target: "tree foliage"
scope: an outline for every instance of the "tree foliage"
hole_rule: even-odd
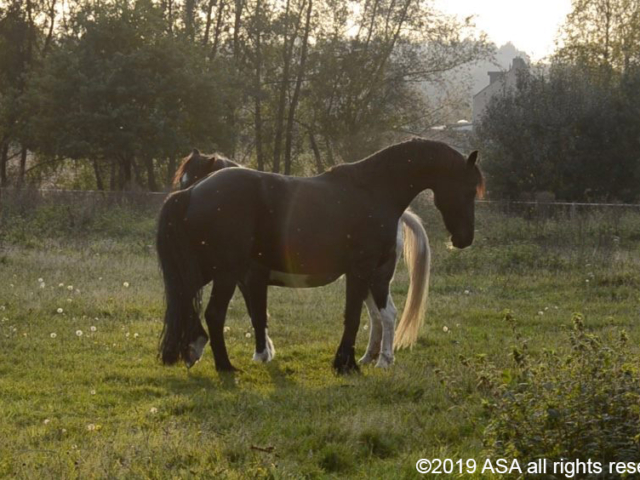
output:
[[[639,2],[630,0],[574,0],[572,12],[563,28],[564,44],[556,53],[550,67],[543,66],[523,74],[515,89],[507,90],[492,99],[476,131],[476,140],[484,155],[484,166],[489,176],[490,191],[494,196],[516,199],[531,196],[540,192],[550,192],[560,199],[572,201],[606,200],[611,201],[639,201],[640,194],[640,43]]]
[[[301,174],[321,171],[334,162],[356,160],[380,147],[400,131],[418,132],[429,125],[429,111],[442,106],[425,95],[424,84],[442,79],[445,72],[491,54],[491,47],[469,22],[438,14],[429,2],[421,0],[365,0],[347,3],[334,0],[68,0],[62,9],[55,0],[11,0],[0,12],[0,143],[4,154],[1,166],[16,166],[11,157],[16,151],[25,152],[19,178],[45,179],[55,170],[74,168],[83,179],[89,170],[96,188],[162,188],[177,159],[195,145],[204,150],[216,149],[261,169]],[[26,162],[27,149],[35,155]]]

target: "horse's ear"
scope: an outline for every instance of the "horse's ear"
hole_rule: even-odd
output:
[[[474,151],[470,153],[467,160],[467,166],[469,167],[473,167],[477,162],[478,151]]]
[[[191,156],[200,156],[200,151],[196,148],[194,148],[191,153]]]

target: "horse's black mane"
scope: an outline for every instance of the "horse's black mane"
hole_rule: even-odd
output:
[[[348,178],[356,183],[364,184],[370,176],[379,178],[390,174],[395,169],[399,168],[400,161],[413,157],[417,159],[426,155],[429,160],[433,162],[433,167],[437,170],[444,172],[455,172],[466,165],[465,157],[459,152],[443,142],[429,140],[417,137],[390,146],[378,151],[359,161],[337,165],[331,168],[328,172],[333,175]],[[484,192],[484,179],[479,169],[476,169],[478,173],[478,194],[480,198]]]

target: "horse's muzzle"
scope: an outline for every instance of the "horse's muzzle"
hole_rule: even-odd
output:
[[[473,243],[473,235],[469,235],[471,236],[460,237],[456,237],[452,236],[451,241],[454,247],[459,249],[463,249],[469,246]]]

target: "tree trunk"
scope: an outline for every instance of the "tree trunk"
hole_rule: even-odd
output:
[[[293,95],[289,109],[289,113],[287,121],[285,146],[284,169],[284,175],[291,175],[293,131],[293,127],[295,116],[295,112],[298,102],[303,78],[306,64],[308,40],[310,28],[310,22],[313,5],[312,0],[309,0],[302,43],[300,60],[296,83]]]
[[[324,137],[327,154],[328,161],[330,166],[334,166],[335,164],[335,159],[333,153],[331,142],[331,141],[327,135],[324,136]]]
[[[166,179],[166,185],[171,187],[173,180],[176,170],[176,161],[174,156],[170,156],[168,160],[167,172]]]
[[[308,132],[310,144],[313,152],[316,166],[316,174],[320,174],[324,172],[324,167],[319,149],[313,133],[310,129]]]
[[[262,137],[261,99],[261,75],[262,63],[261,40],[261,20],[260,15],[261,1],[257,0],[255,17],[256,29],[256,48],[255,55],[256,61],[255,70],[254,94],[255,110],[254,120],[255,124],[255,138],[257,162],[257,169],[264,172],[264,159]]]
[[[288,53],[288,44],[287,39],[288,35],[289,19],[290,0],[286,0],[285,21],[283,36],[283,71],[279,94],[278,107],[276,118],[275,136],[274,143],[272,172],[279,173],[280,169],[280,160],[282,144],[282,138],[284,126],[284,116],[288,83],[290,63],[290,57]]]
[[[4,187],[8,185],[7,171],[8,157],[9,145],[8,141],[3,143],[0,156],[0,187]]]
[[[119,190],[127,190],[131,188],[132,178],[132,168],[131,159],[125,156],[121,156],[119,164],[120,168],[120,179]]]
[[[235,0],[235,18],[234,23],[233,46],[233,51],[234,61],[237,63],[239,56],[239,41],[240,29],[243,7],[244,9],[244,0]]]
[[[109,187],[111,191],[115,191],[117,188],[117,173],[116,168],[117,166],[115,161],[111,161],[110,166],[110,174]]]
[[[49,8],[49,22],[48,31],[42,50],[42,57],[45,57],[49,50],[53,34],[55,24],[56,14],[56,4],[57,0],[51,0]]]
[[[156,181],[155,176],[154,166],[154,162],[152,158],[145,158],[145,165],[147,173],[147,185],[149,190],[154,192],[158,190]]]
[[[104,189],[104,185],[99,167],[97,160],[93,159],[92,164],[96,180],[96,186],[98,190],[103,191]]]
[[[202,42],[203,46],[207,46],[209,41],[209,37],[212,20],[212,16],[213,6],[216,0],[209,0],[207,8],[205,28],[204,36]]]
[[[216,23],[215,27],[213,44],[210,57],[213,60],[216,56],[219,44],[220,35],[222,27],[222,21],[224,12],[225,2],[221,0],[217,8],[216,15]]]
[[[195,0],[185,0],[184,12],[185,32],[189,39],[193,40],[195,33]]]
[[[143,187],[144,184],[141,171],[140,172],[140,167],[137,162],[135,157],[132,157],[130,161],[131,163],[132,168],[134,177],[134,184],[131,185],[131,187]]]
[[[25,179],[26,167],[27,154],[28,152],[26,148],[22,146],[20,157],[19,171],[18,182],[18,188],[22,187],[24,183]]]

